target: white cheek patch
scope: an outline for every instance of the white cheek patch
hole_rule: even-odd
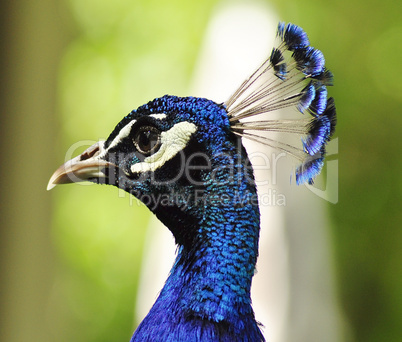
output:
[[[170,130],[161,133],[161,147],[156,153],[149,157],[145,158],[143,162],[132,165],[131,168],[132,173],[135,173],[151,171],[153,172],[157,169],[163,166],[166,162],[174,157],[187,146],[192,134],[196,131],[197,128],[195,124],[188,122],[181,122],[174,125]]]
[[[158,114],[153,114],[149,115],[149,116],[159,120],[162,120],[166,118],[168,116],[164,113],[160,113]]]

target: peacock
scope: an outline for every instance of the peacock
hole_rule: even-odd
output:
[[[252,307],[250,291],[258,254],[260,219],[258,200],[252,166],[241,138],[250,139],[285,152],[298,163],[294,171],[296,184],[312,183],[323,167],[327,144],[334,132],[336,121],[336,111],[333,98],[328,98],[327,87],[333,85],[333,75],[325,66],[323,52],[312,47],[304,30],[298,26],[280,22],[278,26],[275,46],[267,59],[233,94],[226,102],[220,104],[204,98],[165,95],[155,99],[132,111],[120,121],[105,141],[99,141],[55,171],[48,184],[48,191],[58,184],[86,181],[113,185],[131,194],[143,202],[172,233],[178,246],[176,258],[165,284],[152,308],[133,334],[131,341],[218,341],[223,342],[246,341],[265,341],[256,319]],[[270,114],[289,107],[289,116],[280,119]],[[280,140],[288,135],[299,137],[296,143]]]

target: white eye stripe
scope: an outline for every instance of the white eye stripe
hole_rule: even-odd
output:
[[[169,130],[161,133],[161,147],[156,153],[144,159],[144,161],[131,166],[131,171],[135,173],[151,171],[153,172],[157,169],[163,166],[166,162],[174,157],[187,146],[192,134],[196,131],[197,128],[195,124],[188,122],[181,122],[176,124]]]
[[[168,116],[164,113],[159,113],[157,114],[153,114],[149,115],[149,116],[159,120],[162,120],[166,118]]]
[[[137,120],[133,119],[135,120],[130,121],[127,125],[122,128],[116,137],[115,137],[106,150],[103,151],[102,155],[105,154],[110,149],[116,146],[117,145],[125,138],[129,135],[131,131],[131,127],[135,124]],[[159,120],[163,120],[168,116],[164,113],[159,113],[157,114],[153,114],[149,115],[149,116]]]
[[[105,153],[110,149],[116,146],[117,145],[125,138],[130,134],[131,130],[131,128],[136,121],[137,120],[131,120],[127,125],[122,128],[118,134],[113,140],[105,151]]]

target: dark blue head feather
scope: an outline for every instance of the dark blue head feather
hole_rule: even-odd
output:
[[[307,108],[311,108],[311,107],[316,99],[316,90],[314,85],[313,82],[311,82],[301,91],[302,95],[299,100],[299,102],[297,106],[300,112],[303,113]]]
[[[335,106],[332,98],[330,98],[326,109],[322,115],[317,116],[309,123],[308,128],[308,133],[307,137],[303,141],[303,145],[306,152],[310,155],[315,155],[330,139],[333,133],[336,122],[335,111]]]
[[[291,52],[292,50],[303,48],[309,45],[309,41],[307,35],[303,29],[298,26],[294,25],[290,23],[286,25],[282,22],[278,24],[277,36],[281,38]]]
[[[317,84],[316,92],[315,93],[315,97],[311,102],[308,108],[308,111],[313,115],[319,115],[323,113],[326,108],[327,104],[327,95],[328,93],[325,85]]]
[[[272,53],[271,51],[270,61],[272,68],[273,66],[275,76],[276,76],[281,79],[284,80],[287,73],[287,67],[286,63],[281,63],[285,60],[284,59],[282,52],[278,49],[277,48],[273,48]]]
[[[317,81],[318,81],[318,84],[321,84],[327,86],[333,86],[333,75],[331,71],[325,68],[324,69],[321,73],[320,73],[316,75],[312,75],[312,78]]]
[[[326,151],[325,150],[325,146],[322,146],[320,151],[318,151],[314,156],[308,156],[302,164],[297,167],[296,172],[296,184],[300,185],[301,184],[307,183],[311,185],[314,183],[314,179],[316,175],[320,173],[323,167],[324,163],[324,159]]]
[[[321,74],[324,70],[325,60],[323,55],[321,51],[312,47],[308,46],[308,47],[297,49],[294,51],[293,56],[297,64],[297,69],[301,71],[308,76],[313,76]]]

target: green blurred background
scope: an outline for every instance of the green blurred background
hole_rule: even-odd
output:
[[[85,138],[94,140],[106,138],[111,129],[126,113],[149,100],[167,93],[186,96],[204,32],[210,16],[219,0],[193,2],[181,0],[162,1],[116,0],[109,3],[92,0],[43,0],[39,2],[18,0],[2,2],[0,6],[1,44],[1,187],[1,317],[0,336],[2,341],[129,341],[135,324],[134,309],[145,229],[135,229],[134,225],[145,227],[149,219],[148,211],[127,195],[111,187],[67,186],[47,194],[45,187],[52,172],[62,162],[66,151],[76,154],[86,148],[82,145],[71,148],[71,144]],[[312,42],[324,52],[328,64],[335,75],[336,86],[329,93],[336,98],[339,120],[337,131],[339,139],[339,203],[330,206],[336,273],[341,305],[355,341],[401,341],[402,295],[401,163],[400,148],[402,93],[402,5],[400,1],[379,1],[345,0],[326,2],[314,0],[269,1],[282,21],[297,23],[307,31]]]

